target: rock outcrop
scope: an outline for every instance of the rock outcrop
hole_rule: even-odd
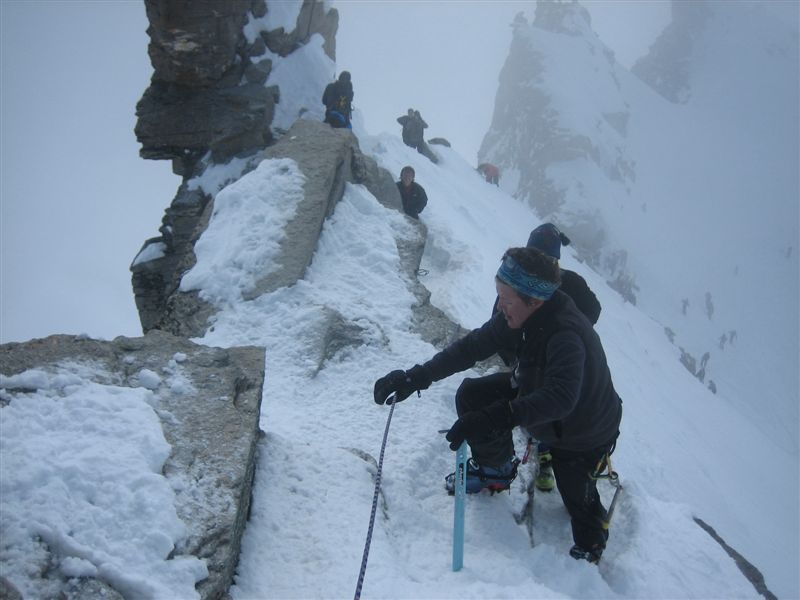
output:
[[[322,122],[298,120],[279,141],[251,158],[248,169],[254,168],[262,159],[291,158],[296,162],[306,179],[304,199],[286,229],[287,234],[276,262],[279,267],[261,280],[250,294],[250,299],[294,283],[303,276],[313,256],[324,219],[329,216],[342,196],[346,182],[364,184],[376,198],[387,206],[400,210],[401,201],[391,174],[378,166],[373,159],[361,153],[356,138],[349,130],[331,128]],[[182,276],[195,264],[194,244],[206,228],[213,208],[213,196],[184,182],[165,215],[161,229],[162,236],[148,240],[131,268],[134,292],[143,330],[160,329],[188,337],[202,336],[215,309],[195,292],[181,292],[179,288]]]
[[[178,174],[190,177],[196,162],[210,151],[215,163],[224,162],[237,155],[251,153],[268,145],[273,139],[271,126],[276,103],[280,101],[280,88],[276,85],[267,85],[273,62],[264,54],[267,48],[281,56],[286,56],[308,42],[316,32],[324,37],[324,48],[331,58],[335,58],[335,33],[338,26],[338,13],[334,10],[326,11],[323,2],[305,0],[298,15],[295,28],[288,33],[282,28],[261,32],[251,42],[244,30],[249,22],[268,14],[269,6],[264,0],[232,0],[228,2],[171,2],[167,0],[145,0],[149,24],[148,33],[151,39],[148,50],[154,70],[150,85],[137,105],[136,135],[142,146],[140,153],[143,158],[173,160],[173,170]]]
[[[693,2],[671,2],[672,21],[651,47],[649,53],[637,61],[630,71],[671,102],[685,104],[691,96],[691,85],[689,69],[694,48],[710,16],[709,5],[703,1],[697,0]]]
[[[34,368],[47,371],[63,363],[85,366],[84,373],[91,373],[98,383],[132,387],[140,386],[138,374],[145,369],[162,376],[162,382],[153,391],[158,401],[157,413],[161,419],[164,437],[173,448],[162,470],[176,492],[176,513],[186,524],[189,534],[173,551],[175,556],[190,555],[206,560],[209,576],[195,586],[203,600],[223,598],[232,582],[250,503],[264,374],[264,349],[254,347],[216,348],[198,345],[165,332],[153,331],[140,338],[120,337],[110,342],[63,335],[0,346],[0,360],[3,375],[10,376]],[[58,585],[63,598],[112,598],[121,597],[103,581],[82,578],[78,584],[61,575],[59,570],[32,564],[30,569],[40,571],[49,588]],[[166,369],[176,355],[180,356],[181,375],[190,384],[177,391],[167,384]],[[7,390],[17,402],[25,402],[25,390]],[[184,393],[186,388],[196,390],[190,394]]]

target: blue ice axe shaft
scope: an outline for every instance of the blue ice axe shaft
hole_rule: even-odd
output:
[[[454,495],[455,499],[454,512],[452,570],[455,572],[459,571],[463,566],[465,509],[467,460],[466,449],[466,442],[462,442],[456,453],[456,466],[454,480]]]

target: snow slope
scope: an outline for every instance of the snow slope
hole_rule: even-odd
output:
[[[468,502],[465,570],[450,573],[452,499],[443,491],[443,477],[452,467],[453,455],[437,432],[456,419],[452,399],[461,377],[453,376],[397,407],[388,437],[380,507],[364,587],[364,597],[625,597],[748,597],[758,595],[724,551],[691,518],[700,516],[765,573],[768,584],[782,596],[797,594],[797,452],[788,452],[748,421],[723,394],[713,395],[682,368],[660,325],[627,303],[566,251],[562,264],[585,275],[605,307],[598,326],[626,412],[615,461],[625,486],[606,555],[599,568],[575,562],[565,554],[571,544],[567,515],[555,494],[538,496],[532,548],[525,527],[514,520],[525,498],[518,485],[509,495],[471,497]],[[324,228],[317,253],[304,281],[254,300],[226,306],[201,342],[213,345],[258,344],[268,348],[261,428],[267,433],[261,445],[254,504],[233,593],[235,598],[317,598],[346,596],[355,589],[373,492],[374,459],[378,456],[388,410],[372,403],[372,382],[393,368],[408,368],[436,351],[409,330],[413,297],[400,270],[395,240],[413,235],[404,216],[381,206],[362,186],[348,186],[344,199]],[[373,138],[361,131],[361,145],[393,173],[411,163],[431,199],[422,217],[430,235],[422,265],[434,303],[463,325],[471,328],[486,319],[494,296],[493,278],[502,250],[525,239],[538,222],[527,207],[484,182],[455,152],[436,146],[443,161],[435,166],[387,133]],[[307,350],[322,324],[325,309],[334,309],[361,330],[361,343],[347,346],[320,367]],[[236,239],[240,234],[231,229],[225,237]],[[757,472],[761,485],[750,485]]]
[[[451,377],[397,406],[388,436],[380,500],[363,590],[364,597],[421,598],[744,598],[758,595],[722,548],[692,521],[699,516],[764,573],[767,585],[781,598],[797,597],[798,455],[782,446],[781,437],[754,425],[724,393],[712,394],[681,366],[660,325],[626,302],[565,249],[561,264],[584,275],[604,305],[598,327],[626,413],[614,462],[625,487],[612,526],[610,544],[599,567],[571,560],[568,517],[556,493],[536,495],[532,544],[526,527],[515,521],[526,499],[519,481],[508,494],[467,498],[465,568],[454,574],[450,566],[453,500],[443,490],[443,480],[455,458],[438,432],[455,421],[453,397],[461,377]],[[417,235],[405,216],[382,206],[364,187],[351,185],[325,226],[312,264],[302,282],[246,302],[240,296],[263,259],[255,247],[234,257],[221,246],[227,240],[244,240],[257,226],[274,237],[269,221],[232,218],[244,198],[258,197],[252,186],[293,191],[292,167],[280,159],[268,162],[219,192],[222,199],[198,248],[198,273],[235,272],[234,292],[222,297],[212,277],[197,277],[221,306],[212,330],[200,341],[212,345],[258,344],[267,347],[262,430],[252,510],[232,595],[238,599],[348,597],[356,587],[374,490],[373,481],[388,409],[373,404],[372,382],[393,368],[407,368],[436,352],[409,329],[414,298],[401,270],[396,240]],[[141,388],[118,390],[91,384],[92,372],[68,370],[63,374],[24,373],[60,398],[57,418],[21,413],[10,392],[3,392],[3,515],[21,511],[33,529],[3,522],[4,575],[25,590],[24,550],[32,536],[52,531],[60,535],[61,568],[65,573],[100,575],[136,598],[191,598],[203,564],[167,561],[169,545],[181,540],[169,486],[158,469],[166,451],[153,417],[147,382],[175,370],[166,364],[162,373],[140,373]],[[494,272],[505,247],[526,241],[529,230],[539,224],[529,208],[487,183],[453,151],[437,146],[442,161],[436,167],[388,133],[372,137],[359,130],[361,145],[395,174],[405,164],[413,165],[431,200],[422,217],[430,235],[422,263],[434,303],[467,328],[481,323],[491,310]],[[64,486],[41,486],[7,458],[18,433],[46,453],[50,472],[63,472]],[[114,519],[91,519],[96,498],[76,486],[81,472],[118,486],[150,485],[134,494],[114,497]],[[312,354],[328,311],[337,310],[359,334],[327,360]],[[131,405],[131,426],[147,437],[108,436],[97,404],[98,396]],[[122,472],[95,458],[125,451],[131,456]],[[109,541],[123,536],[126,545],[115,548]],[[262,177],[267,172],[282,173],[286,179]],[[613,489],[601,486],[607,503]],[[43,395],[41,411],[53,402]],[[2,379],[3,388],[21,383]]]

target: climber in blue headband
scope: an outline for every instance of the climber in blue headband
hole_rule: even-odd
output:
[[[549,300],[553,293],[560,286],[560,280],[556,281],[549,281],[526,272],[512,256],[507,253],[504,257],[500,267],[497,272],[497,279],[511,287],[520,294],[541,300]]]
[[[609,535],[606,509],[602,505],[593,474],[615,448],[622,414],[621,401],[614,388],[602,344],[591,323],[568,295],[558,289],[561,281],[558,260],[535,247],[511,248],[505,252],[495,278],[498,311],[485,323],[454,342],[428,360],[405,371],[397,369],[378,379],[374,386],[374,401],[378,404],[394,404],[455,373],[470,369],[474,364],[504,350],[511,350],[513,370],[464,379],[455,394],[456,420],[445,436],[451,450],[457,450],[465,440],[471,449],[466,478],[466,493],[496,492],[509,489],[517,474],[518,459],[515,455],[512,430],[519,425],[534,440],[549,445],[558,491],[571,518],[573,545],[569,552],[573,558],[597,564],[603,554]],[[455,489],[455,477],[452,473],[445,478],[445,489],[451,494]]]

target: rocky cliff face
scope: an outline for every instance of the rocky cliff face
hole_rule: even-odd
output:
[[[251,153],[269,144],[274,137],[270,127],[281,91],[278,85],[268,85],[272,61],[264,55],[268,49],[281,56],[287,56],[308,42],[314,34],[323,35],[325,49],[331,59],[335,59],[335,35],[338,24],[338,13],[334,10],[325,11],[323,3],[312,0],[303,1],[293,29],[286,32],[283,27],[249,36],[245,32],[245,26],[266,16],[271,7],[263,0],[241,0],[202,2],[172,2],[168,0],[146,0],[145,4],[150,25],[148,31],[151,41],[148,50],[154,70],[150,85],[137,106],[136,136],[142,146],[140,153],[144,158],[173,160],[174,172],[190,177],[198,160],[209,152],[215,162],[222,163],[237,155]]]
[[[694,49],[701,36],[706,23],[712,14],[705,2],[672,2],[672,22],[657,39],[646,56],[637,61],[631,71],[672,103],[686,103],[691,95],[691,88],[689,64]]]

